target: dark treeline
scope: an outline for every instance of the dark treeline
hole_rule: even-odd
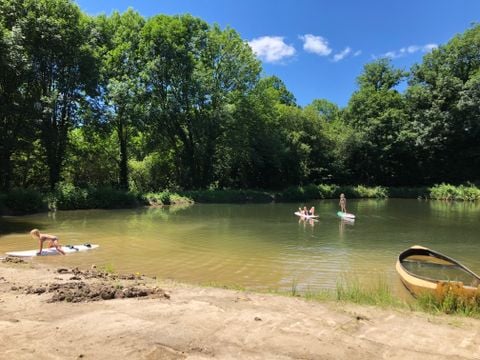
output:
[[[480,26],[476,25],[424,56],[423,61],[407,71],[394,68],[387,58],[367,63],[357,80],[358,86],[345,109],[320,98],[302,109],[279,77],[261,77],[262,68],[246,42],[231,28],[223,29],[188,15],[176,16],[159,15],[146,19],[133,10],[108,16],[88,16],[69,0],[0,0],[0,190],[7,191],[13,187],[51,189],[60,183],[98,187],[107,186],[146,192],[164,189],[255,188],[277,189],[295,185],[324,183],[405,186],[450,182],[455,184],[480,180]],[[398,85],[406,82],[406,91],[398,92]]]

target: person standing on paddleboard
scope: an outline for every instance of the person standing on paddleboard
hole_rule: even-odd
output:
[[[53,247],[61,254],[65,255],[65,252],[62,250],[60,245],[58,241],[58,237],[53,235],[47,234],[41,234],[39,230],[38,229],[34,229],[30,232],[31,236],[35,239],[38,239],[39,243],[39,252],[37,252],[37,255],[41,255],[43,247],[43,244],[45,241],[49,241],[49,247]]]
[[[344,194],[342,192],[340,195],[340,199],[339,204],[341,208],[341,210],[342,212],[347,213],[346,205],[346,201],[347,202]]]

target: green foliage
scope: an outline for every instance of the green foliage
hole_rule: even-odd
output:
[[[360,304],[387,306],[399,306],[400,304],[399,300],[393,295],[388,282],[386,279],[380,277],[374,285],[367,286],[361,283],[355,278],[345,278],[337,283],[336,292],[336,299],[340,301],[348,301]]]
[[[418,296],[414,304],[414,308],[418,308],[421,310],[432,313],[439,313],[452,314],[464,316],[480,318],[480,294],[472,297],[461,296],[450,290],[440,296],[426,292]]]
[[[419,198],[424,198],[424,199],[428,198],[429,190],[427,187],[389,187],[388,190],[388,196],[391,198],[408,198],[412,199]]]
[[[277,199],[281,201],[302,201],[320,199],[325,199],[338,198],[341,193],[344,193],[347,198],[388,198],[388,190],[385,188],[380,186],[372,187],[367,187],[362,185],[354,186],[341,186],[326,184],[315,185],[311,184],[312,185],[304,186],[290,187],[282,192],[277,194]]]
[[[362,185],[358,185],[353,188],[353,197],[362,198],[387,198],[388,196],[388,190],[384,187],[379,186],[371,187],[367,187]]]
[[[143,196],[147,203],[152,206],[172,205],[177,204],[188,204],[193,202],[193,200],[185,196],[180,195],[176,193],[174,193],[167,191],[156,193],[148,193]]]
[[[411,79],[406,98],[410,108],[411,120],[408,127],[416,133],[415,150],[418,155],[418,161],[422,166],[420,176],[428,183],[446,182],[459,183],[470,180],[474,181],[479,179],[480,159],[480,144],[478,140],[480,131],[480,95],[479,78],[480,60],[478,56],[480,49],[480,25],[476,24],[462,34],[456,36],[446,44],[425,55],[422,63],[413,67]]]
[[[65,210],[103,208],[101,209],[124,208],[133,207],[139,205],[139,196],[134,193],[108,187],[96,188],[80,188],[68,183],[58,183],[54,192],[50,194],[50,207],[54,209]]]
[[[62,173],[64,181],[70,183],[83,187],[103,187],[112,185],[112,179],[118,178],[119,174],[118,165],[118,157],[116,145],[117,140],[115,134],[106,134],[100,131],[96,131],[88,125],[84,127],[75,129],[69,133],[69,147],[67,151],[67,156]]]
[[[55,186],[55,191],[51,194],[49,207],[53,209],[67,210],[76,209],[86,209],[90,207],[89,201],[88,203],[89,193],[87,189],[83,189],[76,187],[72,184],[68,183],[60,183]]]
[[[471,184],[467,185],[454,186],[454,185],[442,183],[434,186],[429,189],[430,193],[430,198],[434,199],[443,200],[452,200],[469,201],[473,201],[480,200],[480,189],[475,186]]]
[[[163,156],[157,151],[146,156],[143,160],[139,161],[133,159],[129,160],[129,166],[130,172],[129,176],[130,180],[130,189],[140,192],[156,191],[156,190],[169,187],[174,184],[174,179],[171,177],[174,172],[173,164],[170,158]]]
[[[249,202],[260,203],[271,202],[273,199],[273,195],[267,192],[250,190],[199,190],[197,191],[188,191],[180,192],[180,195],[193,199],[193,201],[200,203],[242,203]]]
[[[9,211],[15,214],[30,213],[38,212],[46,209],[47,205],[42,194],[36,190],[30,189],[14,189],[9,192],[0,196],[0,208],[2,207],[2,203]]]
[[[2,0],[0,7],[0,191],[7,192],[12,186],[41,189],[60,183],[57,203],[68,208],[130,204],[135,196],[116,193],[115,188],[143,193],[157,193],[164,189],[200,190],[194,195],[205,201],[270,201],[272,195],[213,189],[285,189],[276,198],[291,201],[337,197],[341,191],[349,197],[426,197],[425,188],[410,188],[445,182],[455,185],[480,181],[480,25],[476,24],[438,48],[426,53],[422,61],[407,71],[395,68],[388,59],[379,59],[365,65],[357,80],[358,87],[344,109],[325,99],[316,99],[303,108],[296,104],[295,96],[277,76],[261,76],[262,68],[251,49],[234,29],[212,25],[192,15],[143,17],[133,9],[109,15],[88,16],[72,0]],[[453,188],[439,184],[430,191],[431,197],[462,200],[478,200],[477,190],[470,185]],[[92,188],[99,189],[98,201],[91,199]],[[403,93],[397,89],[407,79],[409,83]],[[351,187],[344,184],[364,184],[368,187]],[[341,186],[306,184],[337,184]]]

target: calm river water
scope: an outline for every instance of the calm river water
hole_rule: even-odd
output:
[[[200,204],[187,207],[123,210],[62,211],[17,217],[0,217],[0,255],[8,251],[33,249],[38,245],[28,234],[33,227],[59,236],[62,244],[94,243],[101,245],[98,249],[65,256],[34,257],[33,262],[52,264],[56,266],[77,266],[87,268],[93,264],[120,272],[134,272],[191,283],[237,285],[253,289],[289,290],[294,283],[299,291],[326,289],[333,289],[343,276],[355,277],[362,283],[386,278],[397,292],[404,291],[394,269],[396,258],[401,251],[415,244],[426,246],[457,259],[475,272],[480,273],[480,204],[413,200],[388,199],[384,200],[348,200],[348,210],[358,216],[354,223],[342,221],[336,215],[338,200],[311,201],[307,206],[315,205],[320,220],[306,223],[293,214],[300,204],[274,204],[208,205]]]

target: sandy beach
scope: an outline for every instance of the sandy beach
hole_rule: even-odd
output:
[[[480,359],[480,320],[449,316],[440,316],[334,302],[318,303],[297,298],[171,283],[135,275],[114,275],[88,270],[50,268],[27,262],[0,262],[0,359],[280,359]]]

